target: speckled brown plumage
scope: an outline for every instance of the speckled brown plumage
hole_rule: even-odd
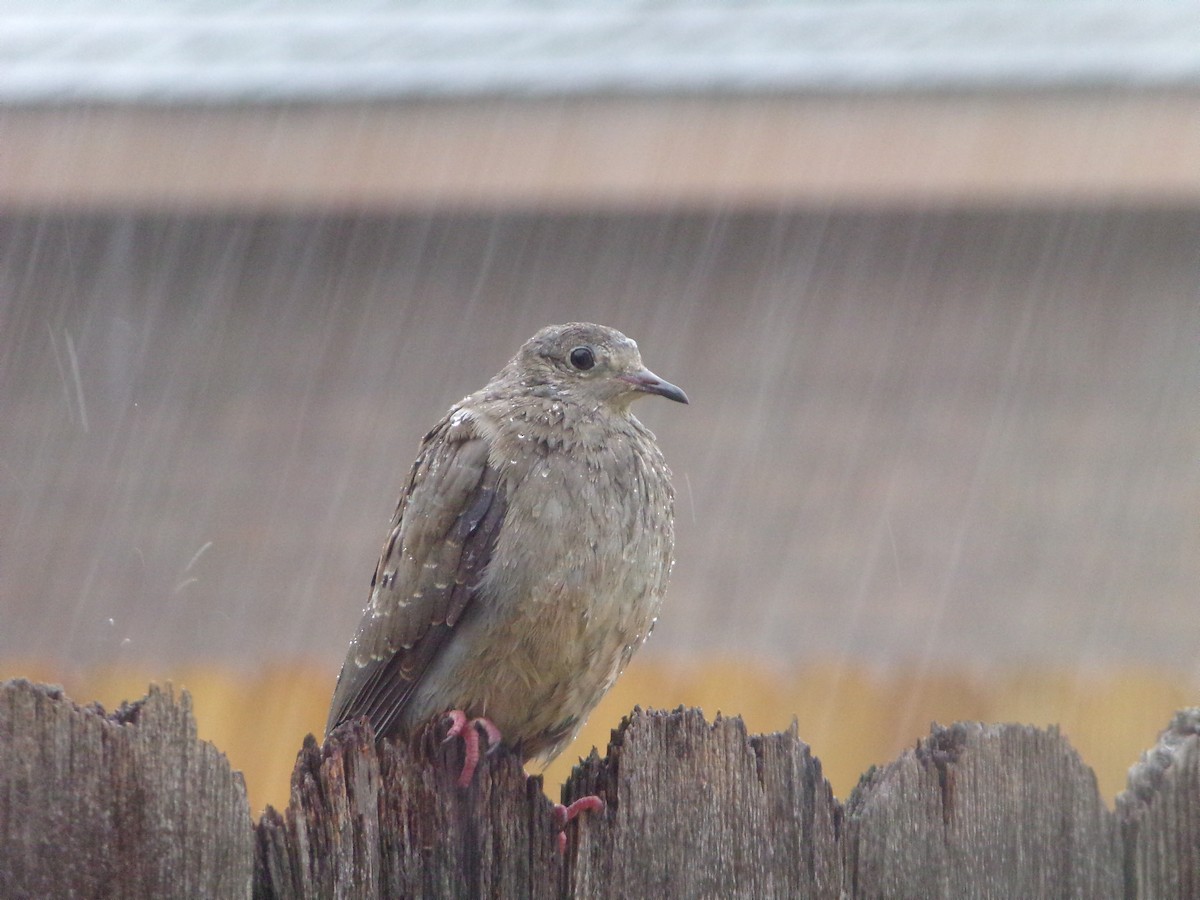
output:
[[[617,331],[593,324],[575,323],[542,329],[484,388],[456,404],[425,437],[400,500],[372,585],[370,600],[343,667],[331,707],[327,731],[350,719],[366,715],[380,737],[402,736],[451,708],[492,721],[525,758],[553,758],[572,737],[653,627],[666,587],[673,551],[673,496],[668,470],[654,437],[629,411],[632,400],[649,393],[687,403],[683,392],[644,369],[636,344]]]

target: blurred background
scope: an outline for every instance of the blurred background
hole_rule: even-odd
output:
[[[37,5],[0,1],[0,674],[63,683],[76,702],[135,700],[153,680],[190,690],[201,730],[246,774],[253,807],[286,804],[290,769],[305,732],[321,732],[336,673],[359,617],[397,495],[422,435],[453,401],[482,385],[539,326],[581,318],[615,326],[636,339],[650,368],[688,390],[691,407],[644,401],[637,413],[658,434],[678,487],[677,563],[667,605],[651,640],[546,779],[549,792],[634,704],[744,715],[753,731],[799,726],[843,799],[867,765],[886,762],[939,719],[1058,723],[1094,769],[1108,801],[1174,710],[1200,694],[1200,6],[1191,2],[640,2],[547,4],[526,0],[424,2],[224,2]]]

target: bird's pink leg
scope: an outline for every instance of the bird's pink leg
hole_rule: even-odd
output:
[[[565,852],[567,839],[564,827],[573,819],[584,812],[602,812],[605,808],[605,802],[597,795],[588,795],[574,801],[568,807],[558,803],[554,805],[553,814],[558,830],[557,841],[559,853]]]
[[[463,710],[449,710],[445,715],[450,724],[442,743],[460,736],[464,743],[464,764],[457,782],[459,787],[467,787],[471,783],[481,755],[479,731],[483,731],[488,744],[489,752],[499,746],[502,736],[500,729],[490,720],[485,717],[469,718]],[[605,803],[598,795],[587,795],[576,800],[569,805],[555,804],[552,813],[557,831],[557,846],[560,853],[565,852],[567,842],[565,828],[569,822],[584,812],[599,812],[605,810]]]
[[[459,787],[466,787],[470,785],[480,757],[479,729],[482,729],[487,739],[489,751],[497,747],[501,740],[501,732],[495,724],[485,717],[468,718],[464,711],[455,709],[445,713],[451,723],[443,742],[461,736],[464,742],[464,762],[462,771],[457,782]]]

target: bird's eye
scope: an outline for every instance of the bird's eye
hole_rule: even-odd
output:
[[[585,371],[591,369],[595,364],[594,354],[591,348],[586,346],[580,346],[571,350],[569,356],[569,361],[574,368],[581,371]]]

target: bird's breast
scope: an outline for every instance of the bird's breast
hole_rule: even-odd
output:
[[[520,739],[531,754],[548,752],[569,738],[610,685],[652,628],[665,590],[672,549],[672,502],[668,474],[655,445],[634,435],[620,435],[597,446],[528,444],[528,439],[493,439],[491,459],[499,472],[499,489],[505,493],[505,517],[471,612],[441,664],[451,676],[446,682],[471,687],[472,697],[439,696],[424,704],[435,710],[439,703],[453,702],[476,714],[487,714],[513,739]],[[486,656],[471,648],[488,646]]]
[[[620,434],[599,446],[569,446],[513,456],[501,478],[508,500],[508,513],[501,539],[510,545],[496,556],[511,560],[514,567],[528,567],[523,575],[535,581],[563,582],[600,585],[600,599],[620,599],[613,594],[637,594],[656,586],[669,562],[673,541],[672,500],[668,473],[656,447]]]

